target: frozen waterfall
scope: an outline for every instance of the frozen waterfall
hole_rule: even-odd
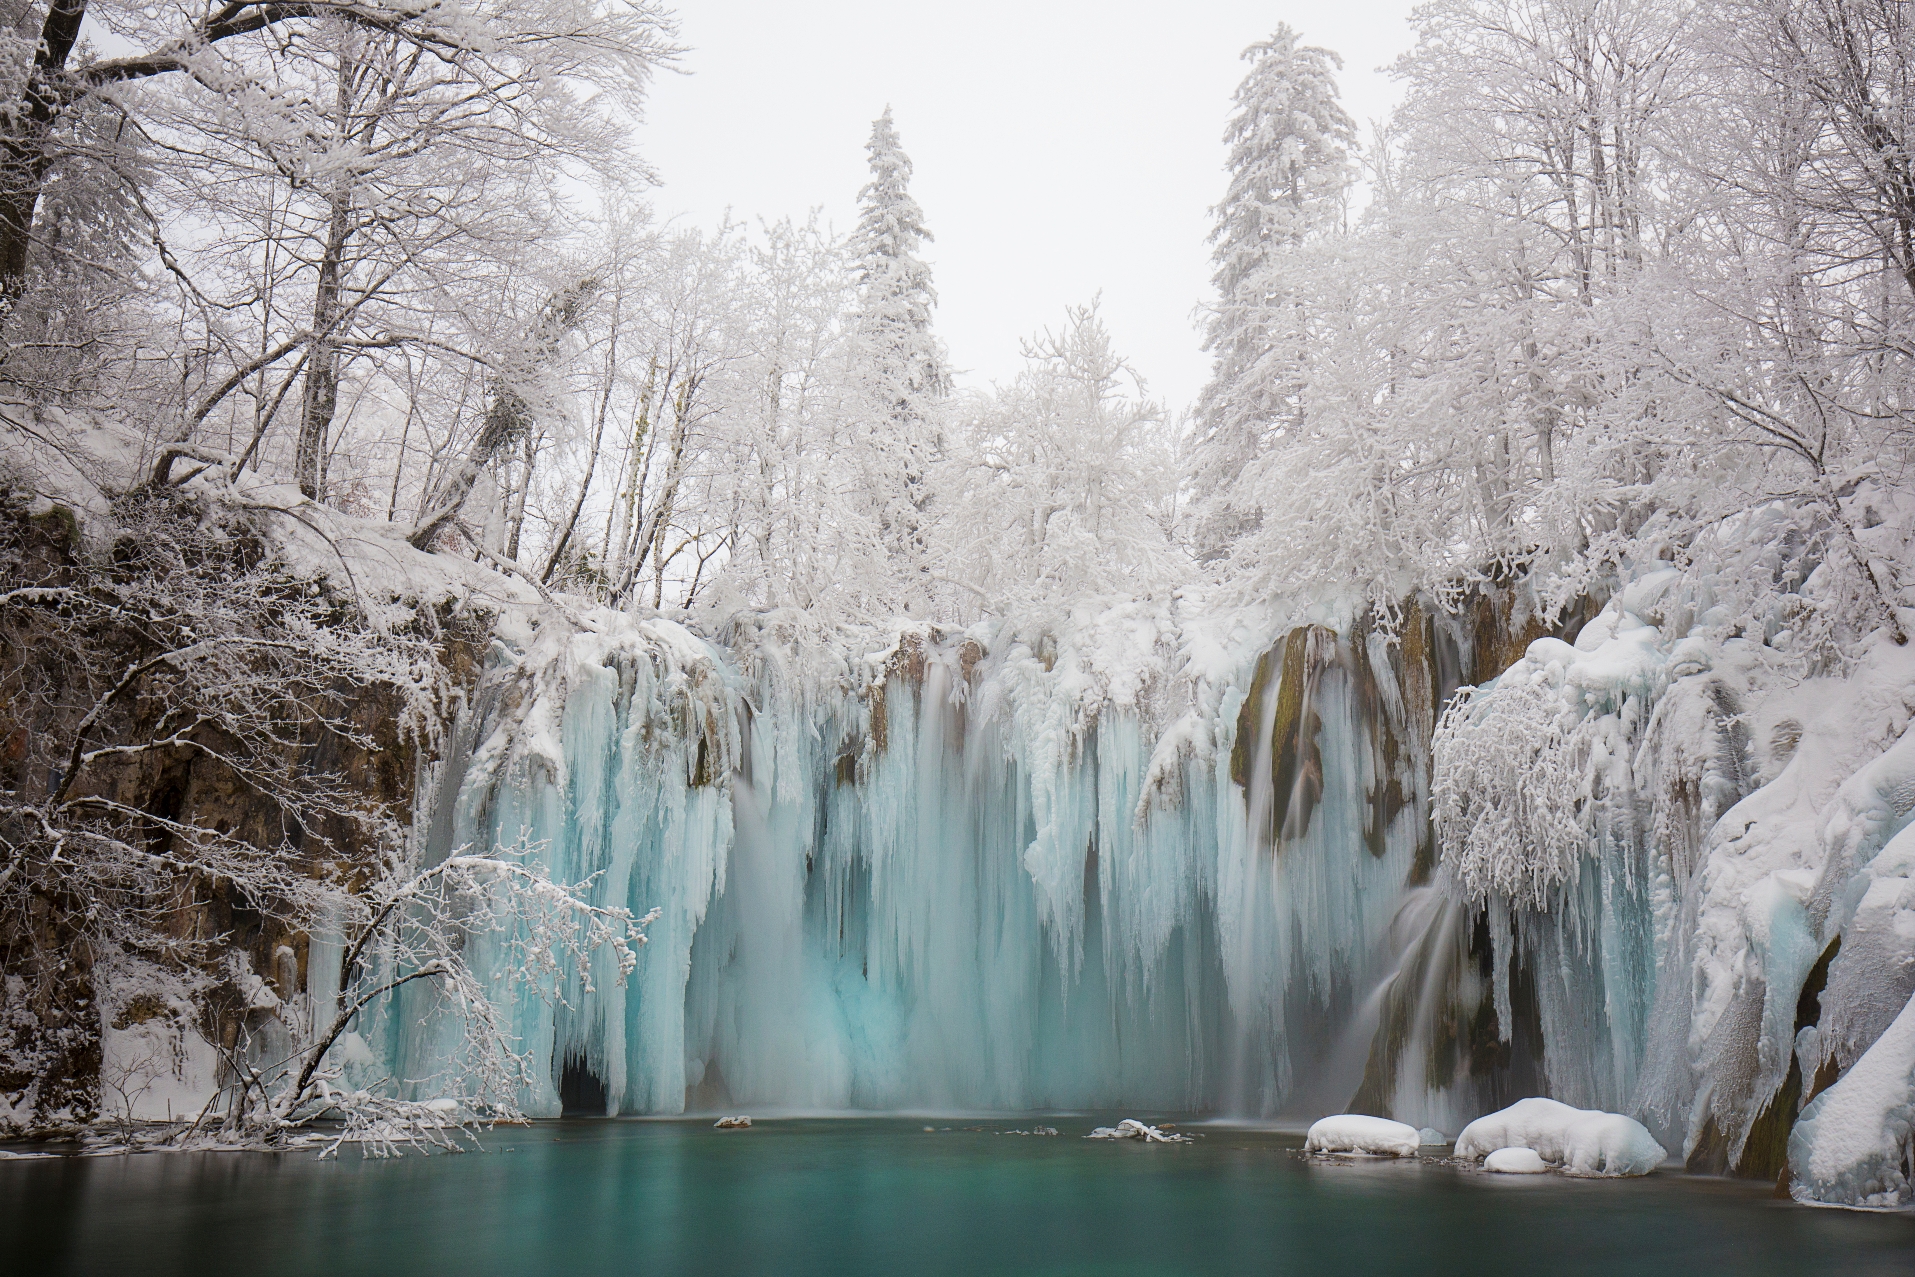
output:
[[[433,845],[535,846],[557,877],[594,880],[603,901],[664,910],[628,986],[607,979],[557,1005],[508,993],[522,1044],[551,1067],[527,1112],[663,1113],[731,1106],[802,1111],[1142,1107],[1274,1115],[1289,1101],[1342,1105],[1361,1079],[1368,1051],[1347,1029],[1387,970],[1378,962],[1408,882],[1429,870],[1426,763],[1404,718],[1405,688],[1387,647],[1309,626],[1195,694],[1157,676],[1118,688],[1066,641],[911,629],[821,678],[760,635],[726,652],[674,624],[601,615],[516,653],[500,644],[466,734],[478,743],[447,772]],[[427,992],[389,1010],[370,1036],[402,1077],[444,1069]],[[1347,1083],[1322,1091],[1322,1067],[1337,1051]]]

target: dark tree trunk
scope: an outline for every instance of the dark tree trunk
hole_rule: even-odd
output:
[[[51,157],[47,143],[63,103],[57,82],[65,68],[85,16],[88,0],[52,0],[41,34],[39,47],[23,93],[12,111],[13,123],[0,144],[0,326],[4,324],[25,292],[34,218]]]
[[[343,258],[349,233],[350,196],[343,189],[333,197],[326,246],[320,265],[316,287],[312,327],[314,335],[303,389],[294,473],[301,491],[309,500],[323,500],[328,436],[338,402],[338,364],[337,331],[341,305]]]

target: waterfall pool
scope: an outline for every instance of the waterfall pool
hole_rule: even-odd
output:
[[[336,1162],[298,1154],[155,1154],[0,1161],[0,1271],[21,1274],[460,1274],[1072,1274],[1655,1274],[1897,1274],[1915,1273],[1915,1216],[1810,1209],[1775,1200],[1767,1186],[1664,1172],[1635,1182],[1492,1175],[1427,1161],[1327,1163],[1300,1157],[1301,1136],[1210,1125],[1184,1127],[1202,1138],[1183,1146],[1081,1139],[1111,1115],[1040,1116],[759,1119],[750,1130],[720,1131],[704,1120],[570,1120],[492,1132],[484,1154],[365,1161],[349,1150]],[[998,1134],[1042,1123],[1064,1132],[1058,1137]]]

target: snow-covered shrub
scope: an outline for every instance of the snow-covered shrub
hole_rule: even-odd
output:
[[[237,1138],[283,1139],[288,1132],[327,1119],[338,1124],[322,1149],[329,1154],[350,1140],[375,1157],[429,1145],[456,1149],[458,1136],[483,1123],[523,1120],[519,1097],[536,1091],[550,1060],[538,1059],[512,1028],[510,1006],[529,997],[561,1003],[571,989],[588,996],[602,956],[609,959],[611,981],[622,986],[637,965],[636,951],[658,911],[639,919],[622,906],[593,903],[590,883],[556,882],[528,847],[514,854],[475,855],[459,852],[414,875],[380,882],[344,901],[342,986],[327,1015],[295,1028],[293,1054],[263,1068],[240,1062],[238,1095],[227,1104],[222,1128]],[[405,1091],[388,1085],[344,1085],[348,1064],[330,1054],[367,1011],[417,982],[432,991],[426,1008],[455,1028],[437,1073],[408,1079]],[[486,951],[490,962],[476,967],[473,952]]]
[[[1633,755],[1665,675],[1658,631],[1613,604],[1571,644],[1545,637],[1532,643],[1526,655],[1491,684],[1458,695],[1439,723],[1432,745],[1434,816],[1445,865],[1459,890],[1478,903],[1497,897],[1523,908],[1546,908],[1561,887],[1575,884],[1609,799],[1634,800]]]
[[[1559,691],[1541,674],[1519,669],[1513,679],[1506,675],[1495,696],[1477,696],[1473,689],[1459,694],[1442,718],[1434,744],[1433,812],[1444,849],[1444,861],[1462,892],[1479,904],[1493,895],[1531,906],[1545,905],[1554,889],[1578,876],[1588,837],[1577,816],[1585,786],[1579,756],[1581,719],[1565,710]]]

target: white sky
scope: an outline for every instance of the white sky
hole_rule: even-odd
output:
[[[1009,379],[1019,365],[1019,340],[1100,291],[1116,343],[1173,411],[1192,401],[1208,370],[1191,313],[1209,294],[1208,208],[1223,193],[1223,130],[1241,73],[1240,51],[1286,20],[1310,42],[1343,54],[1343,100],[1365,135],[1397,99],[1397,85],[1379,70],[1409,46],[1409,0],[1347,0],[1335,5],[1206,0],[1175,6],[1143,0],[815,0],[675,0],[688,74],[659,77],[639,144],[666,184],[652,196],[659,216],[712,226],[728,208],[739,219],[799,217],[816,206],[840,232],[854,225],[870,123],[889,104],[915,171],[913,190],[937,239],[928,252],[941,300],[935,324],[968,382]]]

